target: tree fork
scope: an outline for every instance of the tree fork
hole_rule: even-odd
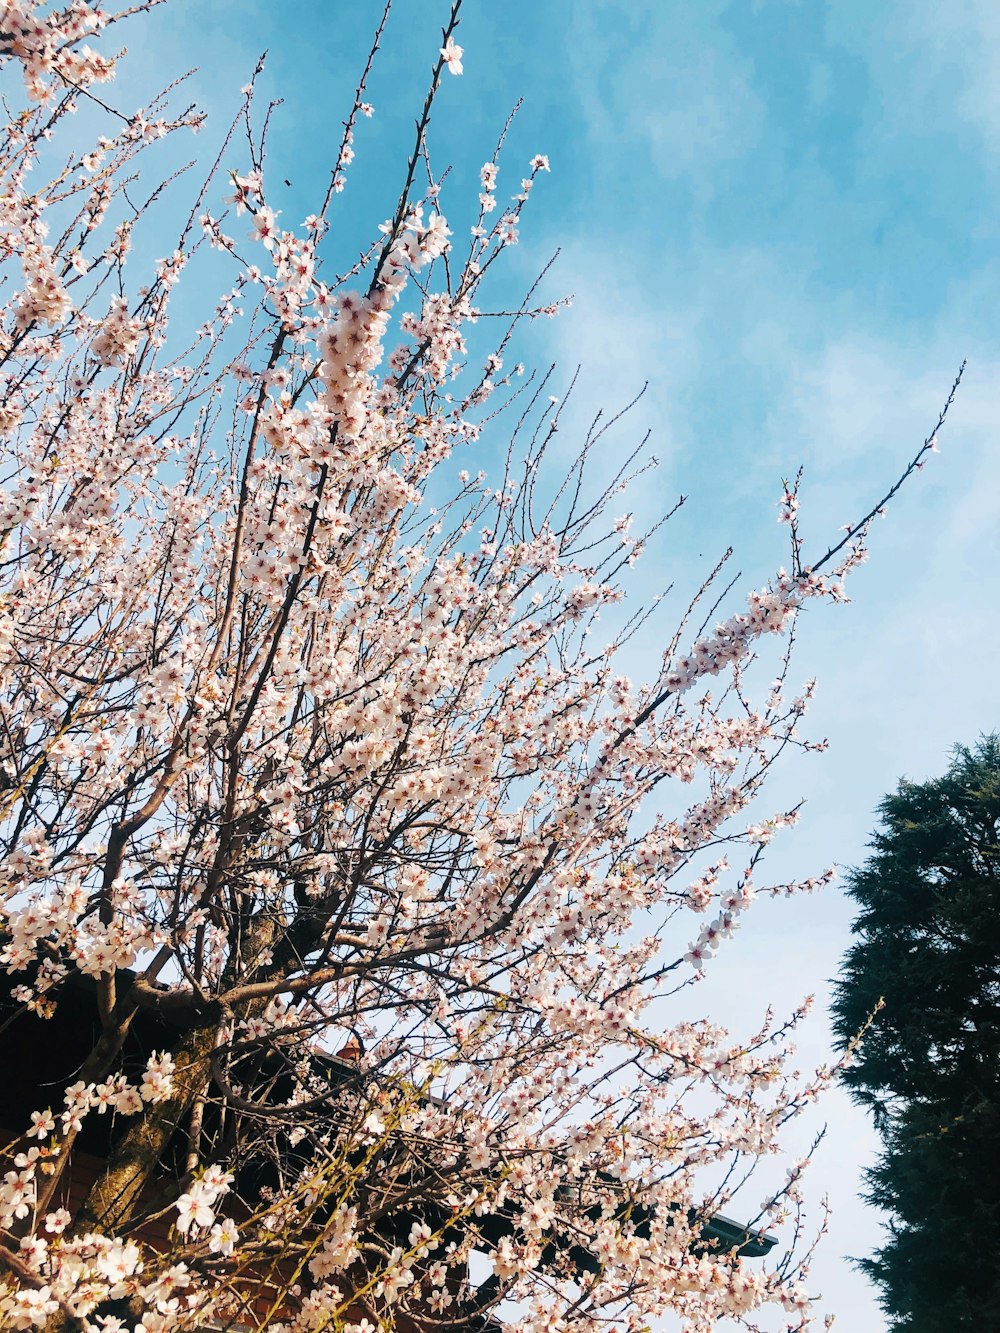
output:
[[[201,1022],[190,1029],[170,1053],[174,1061],[173,1092],[167,1100],[145,1108],[110,1155],[104,1169],[92,1186],[72,1226],[71,1234],[78,1235],[94,1230],[117,1233],[132,1220],[146,1188],[182,1120],[211,1079],[211,1055],[217,1044],[222,1017],[216,1004]],[[264,947],[273,947],[280,932],[279,924],[265,916],[256,917],[249,925],[238,955],[241,962]],[[266,1007],[267,1000],[251,1000],[238,1007],[239,1017],[245,1017]],[[280,964],[272,963],[269,972],[278,972]]]
[[[71,1234],[78,1235],[97,1230],[107,1234],[120,1234],[133,1218],[143,1194],[181,1121],[208,1080],[211,1054],[217,1039],[218,1023],[213,1021],[190,1029],[172,1055],[174,1060],[173,1093],[167,1100],[147,1108],[134,1122],[110,1155],[104,1168],[91,1187],[73,1223]]]

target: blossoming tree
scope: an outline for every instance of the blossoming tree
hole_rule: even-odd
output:
[[[767,1269],[704,1239],[705,1223],[824,1080],[798,1085],[783,1072],[789,1025],[737,1041],[709,1022],[671,1021],[661,997],[696,976],[754,899],[754,867],[787,814],[750,817],[769,766],[793,737],[807,698],[786,690],[788,629],[805,603],[842,599],[842,578],[861,557],[868,514],[818,561],[803,562],[793,486],[783,500],[792,535],[792,565],[714,629],[701,624],[704,588],[642,685],[618,665],[635,620],[599,620],[644,544],[613,514],[627,475],[597,495],[583,477],[595,440],[546,495],[547,448],[558,417],[540,380],[503,366],[521,307],[484,361],[466,349],[494,262],[512,242],[542,156],[508,205],[498,204],[498,157],[484,165],[471,235],[461,243],[443,218],[424,133],[440,79],[462,72],[457,1],[448,17],[396,210],[361,258],[338,277],[327,221],[345,183],[357,117],[370,113],[362,78],[331,176],[302,227],[287,229],[272,206],[252,85],[190,212],[167,247],[157,229],[157,153],[202,122],[167,90],[135,114],[111,105],[112,27],[151,8],[151,0],[114,17],[78,0],[60,11],[31,0],[0,0],[0,50],[10,113],[1,148],[0,812],[2,953],[17,1023],[92,1004],[96,1034],[73,1081],[53,1087],[42,1065],[31,1122],[11,1126],[0,1196],[0,1320],[4,1327],[140,1331],[249,1326],[300,1333],[372,1322],[468,1327],[500,1305],[523,1330],[643,1326],[670,1311],[694,1331],[774,1305],[795,1328],[808,1318],[802,1264],[792,1255]],[[115,1128],[84,1197],[71,1189],[82,1134],[103,1115]],[[216,303],[170,322],[188,279],[193,290],[218,279]],[[772,642],[779,679],[754,702],[751,661]],[[796,1208],[796,1169],[753,1224]],[[126,1054],[138,1029],[165,1034],[138,1066]]]

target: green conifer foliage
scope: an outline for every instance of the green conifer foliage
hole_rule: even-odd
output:
[[[882,1151],[867,1177],[867,1200],[890,1214],[886,1241],[874,1255],[858,1261],[877,1285],[892,1333],[985,1333],[1000,1327],[1000,736],[991,735],[971,749],[959,747],[943,777],[920,784],[904,782],[879,805],[881,820],[868,861],[849,875],[848,889],[861,910],[854,923],[855,941],[844,957],[833,1008],[839,1042],[846,1047],[879,1004],[883,1005],[843,1078],[856,1101],[871,1111],[882,1137]]]

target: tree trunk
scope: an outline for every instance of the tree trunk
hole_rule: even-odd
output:
[[[175,1066],[172,1095],[165,1101],[148,1107],[136,1118],[109,1157],[104,1169],[93,1184],[73,1223],[72,1231],[75,1236],[96,1230],[107,1235],[120,1234],[136,1213],[141,1197],[170,1141],[198,1093],[206,1085],[209,1075],[209,1063],[218,1030],[217,1021],[191,1028],[172,1055]]]
[[[90,1190],[70,1230],[75,1236],[95,1230],[107,1235],[119,1234],[135,1216],[140,1200],[172,1138],[199,1093],[207,1087],[210,1076],[210,1060],[219,1032],[218,1010],[189,1030],[170,1053],[175,1063],[172,1095],[166,1101],[147,1107],[130,1126]],[[248,959],[261,949],[274,947],[284,927],[268,916],[258,916],[247,923],[243,938],[227,970],[226,984],[236,979]],[[264,1008],[267,1001],[254,1001],[238,1007],[237,1016],[243,1018]],[[277,956],[263,974],[279,974],[286,961],[276,949]]]

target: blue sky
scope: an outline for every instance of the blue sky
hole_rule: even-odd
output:
[[[970,359],[965,383],[933,464],[915,479],[873,534],[871,563],[853,579],[851,607],[812,613],[803,628],[797,672],[821,680],[808,732],[831,739],[829,754],[789,766],[771,791],[776,805],[804,794],[807,814],[771,862],[776,878],[861,860],[876,801],[902,774],[918,780],[942,771],[950,745],[1000,725],[995,669],[1000,653],[1000,464],[997,457],[1000,182],[1000,8],[991,0],[688,0],[467,0],[459,40],[465,48],[465,76],[446,81],[431,131],[434,165],[454,164],[450,195],[464,209],[510,105],[525,97],[505,153],[512,192],[533,153],[550,155],[553,175],[541,179],[509,271],[513,291],[562,247],[545,291],[577,294],[570,312],[526,331],[523,359],[583,368],[565,442],[597,406],[618,407],[647,379],[649,391],[619,436],[624,444],[651,427],[662,468],[637,505],[649,517],[685,491],[691,502],[654,549],[639,582],[656,591],[670,577],[688,592],[730,541],[747,584],[760,584],[787,555],[775,508],[781,477],[804,463],[803,523],[813,551],[884,490],[930,429],[961,359]],[[271,141],[274,178],[293,182],[276,201],[294,223],[314,208],[380,5],[359,0],[175,0],[134,33],[137,76],[201,64],[196,93],[220,126],[261,49],[270,49],[264,89],[284,98]],[[760,906],[699,992],[697,1006],[737,1025],[752,1023],[770,1000],[788,1010],[809,990],[822,995],[849,938],[850,908],[836,889],[822,898]],[[351,186],[334,213],[335,238],[349,251],[389,212],[446,7],[437,0],[398,0],[370,92],[376,116],[359,127]],[[874,1144],[862,1118],[837,1096],[817,1116],[830,1124],[812,1179],[813,1192],[829,1191],[836,1213],[811,1285],[849,1333],[878,1333],[885,1327],[869,1287],[843,1260],[875,1243],[878,1221],[856,1201],[857,1174]],[[826,1058],[826,1029],[819,1015],[803,1042],[803,1067]]]

